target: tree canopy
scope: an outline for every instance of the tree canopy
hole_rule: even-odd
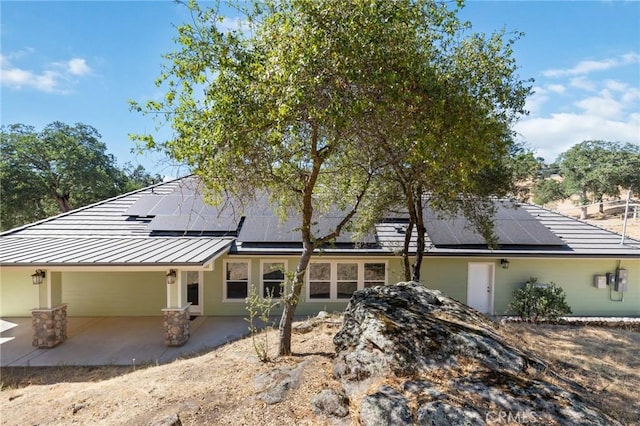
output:
[[[115,159],[112,155],[106,153],[106,146],[97,130],[91,126],[80,123],[72,126],[59,122],[53,122],[38,133],[34,127],[22,124],[3,126],[0,134],[1,140],[0,181],[2,194],[1,213],[2,229],[8,229],[108,198],[160,180],[158,175],[154,178],[148,175],[141,166],[134,168],[129,165],[130,173],[117,167]]]
[[[640,191],[640,146],[599,140],[587,140],[575,145],[559,157],[560,174],[562,175],[564,192],[569,195],[576,194],[580,196],[580,204],[587,205],[592,197],[593,202],[600,202],[600,212],[603,212],[603,196],[619,196],[621,187],[630,189],[634,191]],[[583,209],[583,219],[587,211]]]
[[[171,122],[176,137],[163,143],[146,134],[136,137],[146,148],[164,150],[173,158],[187,164],[201,177],[212,194],[231,193],[237,198],[246,199],[265,189],[283,215],[299,214],[302,251],[291,285],[285,293],[283,314],[280,326],[280,354],[290,354],[291,323],[303,284],[312,251],[337,238],[358,216],[371,217],[383,194],[399,189],[420,199],[428,191],[438,208],[451,209],[459,194],[488,195],[495,186],[482,181],[499,182],[505,175],[502,166],[512,144],[510,124],[521,111],[529,88],[516,77],[510,42],[500,33],[489,36],[478,34],[466,35],[467,26],[456,18],[458,9],[449,2],[430,0],[391,2],[313,0],[293,0],[235,5],[244,11],[247,25],[243,30],[224,30],[217,8],[203,9],[195,2],[188,3],[194,22],[178,27],[178,50],[166,55],[167,63],[157,83],[167,91],[164,100],[131,105],[135,109]],[[314,233],[312,225],[330,211],[337,218],[332,229]],[[390,176],[395,176],[401,187],[388,184]]]

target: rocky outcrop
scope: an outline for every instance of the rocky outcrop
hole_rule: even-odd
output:
[[[358,409],[358,421],[363,425],[390,424],[457,425],[462,424],[477,425],[497,423],[578,424],[617,424],[614,420],[590,405],[576,392],[578,385],[551,375],[543,362],[508,344],[498,333],[493,322],[481,314],[465,305],[415,283],[400,283],[396,285],[371,288],[355,292],[344,314],[343,326],[334,338],[337,354],[333,367],[335,376],[340,379],[347,396]]]

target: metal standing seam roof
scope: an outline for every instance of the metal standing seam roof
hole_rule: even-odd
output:
[[[202,266],[229,250],[234,241],[232,238],[216,237],[151,237],[148,225],[151,219],[135,217],[125,214],[141,197],[164,196],[171,194],[179,195],[185,186],[185,193],[191,195],[192,186],[190,177],[160,184],[84,207],[0,234],[0,266],[26,266],[41,267],[64,266]]]
[[[193,227],[205,228],[214,226],[213,222],[203,227],[199,222],[216,217],[216,230],[220,227],[227,229],[240,222],[214,216],[218,213],[193,200],[198,183],[195,178],[187,177],[152,186],[15,229],[0,234],[0,266],[197,266],[202,266],[223,253],[267,255],[289,255],[301,252],[300,242],[296,241],[293,222],[279,223],[266,204],[259,204],[260,209],[249,210],[238,236],[180,235],[180,230],[173,236],[154,234],[155,227],[167,219],[164,214],[170,206],[161,203],[171,200],[181,203],[173,216],[175,224],[183,223],[183,231],[193,231]],[[518,215],[507,212],[508,220],[497,220],[495,225],[503,227],[502,232],[518,232],[523,226],[511,226],[526,212],[527,220],[536,222],[535,226],[558,238],[561,244],[544,246],[538,237],[532,245],[512,245],[490,250],[480,244],[460,244],[440,245],[426,236],[426,256],[443,256],[600,257],[609,258],[632,257],[640,259],[640,241],[627,237],[622,245],[620,235],[537,206],[522,204]],[[375,224],[375,235],[370,236],[362,247],[350,243],[346,233],[333,245],[318,250],[327,254],[359,256],[390,256],[402,250],[407,221],[397,217]],[[414,228],[410,250],[416,252],[416,232]],[[199,212],[185,211],[190,204],[199,206]],[[151,211],[163,205],[160,216],[154,216]],[[325,227],[336,218],[328,217],[319,227]],[[151,222],[158,218],[156,225]]]
[[[621,235],[555,212],[531,204],[520,204],[519,208],[527,212],[537,221],[563,242],[563,246],[503,246],[493,250],[477,245],[448,245],[444,247],[438,247],[427,235],[425,236],[426,256],[481,256],[558,257],[591,257],[614,258],[628,257],[640,259],[640,241],[627,237],[624,244],[621,244],[622,239]],[[376,231],[381,245],[390,250],[397,251],[402,249],[404,241],[403,223],[395,221],[376,224]],[[415,252],[417,235],[414,228],[410,246],[410,251]]]
[[[230,238],[184,237],[113,238],[59,238],[5,237],[0,240],[0,266],[32,266],[36,267],[61,266],[203,266],[227,250],[234,241]]]

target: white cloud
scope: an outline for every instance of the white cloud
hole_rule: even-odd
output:
[[[543,71],[542,75],[546,77],[579,76],[598,71],[602,71],[626,65],[637,63],[640,61],[640,55],[634,52],[632,52],[613,58],[608,58],[600,60],[585,60],[580,62],[571,68],[565,69],[551,69]]]
[[[528,97],[526,101],[525,109],[532,114],[537,113],[548,100],[547,91],[542,87],[533,87],[533,94]]]
[[[547,86],[548,90],[555,93],[560,94],[564,93],[566,91],[566,87],[562,85],[558,84],[555,84]]]
[[[623,110],[623,103],[611,97],[607,90],[600,96],[595,96],[586,98],[580,101],[576,102],[576,106],[584,110],[585,114],[591,116],[598,116],[604,118],[618,118]]]
[[[536,149],[536,155],[544,158],[549,162],[555,161],[559,154],[567,150],[574,145],[585,140],[601,140],[640,143],[640,114],[636,113],[630,114],[623,119],[613,119],[605,117],[600,114],[594,115],[590,113],[579,114],[575,113],[557,113],[547,117],[538,117],[524,119],[515,125],[515,129],[522,137],[528,145]]]
[[[596,84],[592,81],[584,77],[577,77],[572,79],[571,78],[570,83],[569,83],[571,87],[580,89],[588,91],[595,91],[596,89]]]
[[[79,77],[91,74],[92,70],[87,64],[85,59],[79,58],[74,58],[65,62],[55,62],[45,65],[42,70],[36,71],[20,67],[13,65],[12,61],[32,52],[33,51],[21,51],[6,55],[0,55],[0,84],[15,90],[28,89],[33,89],[44,92],[68,93],[70,84],[74,81],[74,77]]]
[[[81,58],[74,58],[69,60],[67,64],[68,64],[68,70],[71,74],[79,76],[90,74],[92,70],[86,63],[86,60]]]

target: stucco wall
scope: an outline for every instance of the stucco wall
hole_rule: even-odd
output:
[[[161,310],[166,306],[166,295],[165,272],[64,272],[63,277],[63,301],[68,304],[68,315],[76,316],[158,316],[162,314]]]
[[[620,262],[620,267],[629,270],[629,291],[624,293],[624,302],[618,302],[610,300],[610,288],[598,289],[593,285],[594,275],[602,275],[608,272],[613,274],[618,266],[617,260],[585,259],[559,260],[555,259],[510,259],[509,269],[505,270],[496,266],[496,285],[495,308],[496,314],[504,314],[512,298],[513,291],[519,287],[531,277],[536,277],[540,283],[553,282],[563,288],[567,295],[566,299],[575,316],[640,316],[640,259],[624,260]],[[621,294],[613,292],[612,299],[619,299]]]
[[[507,308],[512,299],[514,290],[520,287],[531,277],[536,277],[540,283],[554,282],[565,290],[567,302],[572,309],[574,316],[640,316],[640,258],[620,261],[620,267],[629,270],[629,291],[624,293],[624,302],[613,301],[609,298],[619,299],[621,294],[613,292],[610,296],[610,288],[600,289],[593,286],[593,275],[601,275],[609,272],[613,274],[618,266],[618,261],[611,259],[570,259],[566,260],[548,259],[509,258],[509,269],[501,269],[500,259],[486,260],[495,262],[494,315],[504,315],[508,313]],[[486,261],[479,259],[431,258],[424,262],[422,270],[422,281],[427,287],[440,290],[447,295],[464,303],[467,301],[467,271],[469,261]]]
[[[16,317],[31,316],[31,309],[37,308],[39,297],[38,287],[32,284],[31,274],[35,271],[31,269],[18,269],[0,268],[0,317]]]
[[[506,314],[514,290],[532,277],[537,277],[539,282],[554,282],[562,287],[567,294],[567,300],[575,315],[598,316],[640,316],[640,259],[623,260],[619,266],[629,271],[629,291],[624,294],[624,302],[611,301],[609,288],[599,290],[593,286],[593,275],[615,271],[619,264],[617,260],[584,259],[556,260],[552,259],[522,259],[510,258],[509,269],[501,269],[498,259],[471,259],[495,263],[494,313],[500,315]],[[165,272],[67,272],[62,272],[62,302],[69,304],[68,310],[69,316],[160,316],[162,308],[166,307],[166,297]],[[29,316],[38,303],[38,287],[31,284],[32,269],[0,268],[0,315],[4,317],[17,316]],[[467,270],[470,259],[450,258],[430,258],[423,260],[422,279],[427,287],[440,290],[444,293],[466,304],[467,298]],[[214,270],[205,272],[202,298],[205,315],[247,315],[244,301],[223,301],[223,257],[214,263]],[[306,301],[306,289],[303,289],[301,300],[296,315],[311,315],[321,310],[342,311],[347,302]],[[403,281],[400,257],[387,258],[388,283]],[[251,263],[251,281],[257,285],[260,279],[260,257],[246,257]],[[285,260],[289,271],[295,270],[297,258],[288,256]],[[620,294],[612,293],[614,299],[620,298]],[[336,259],[325,255],[322,259]],[[273,314],[277,315],[279,311],[274,309]]]

